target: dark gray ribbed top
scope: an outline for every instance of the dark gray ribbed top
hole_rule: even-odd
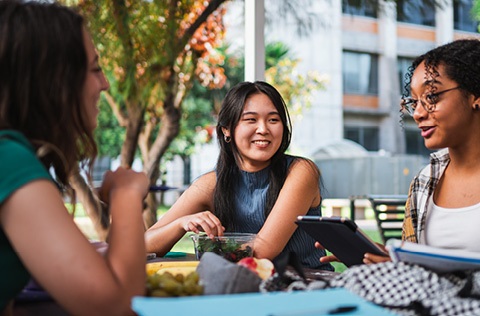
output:
[[[236,211],[234,217],[234,231],[246,233],[258,233],[264,224],[265,220],[264,210],[269,183],[268,175],[270,166],[260,171],[251,173],[249,172],[241,171],[241,176],[237,181],[236,186],[235,203]],[[298,227],[282,252],[295,252],[303,265],[304,266],[310,268],[329,270],[334,270],[330,264],[323,264],[319,262],[319,258],[325,255],[325,251],[314,247],[315,240]],[[309,209],[307,215],[321,215],[320,205],[318,207]],[[287,155],[287,166],[289,167],[296,157]]]

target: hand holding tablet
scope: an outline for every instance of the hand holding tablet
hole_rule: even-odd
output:
[[[303,216],[299,216],[296,223],[300,228],[304,230],[317,241],[321,243],[324,248],[331,252],[342,262],[348,267],[363,263],[364,253],[370,253],[383,256],[389,256],[363,232],[357,226],[354,221],[346,218],[340,217]]]

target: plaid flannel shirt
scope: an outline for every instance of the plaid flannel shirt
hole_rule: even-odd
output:
[[[450,160],[448,149],[443,149],[430,155],[430,164],[421,170],[411,183],[405,209],[405,216],[403,224],[402,239],[407,241],[425,244],[425,236],[424,231],[430,197],[434,194],[434,191]]]

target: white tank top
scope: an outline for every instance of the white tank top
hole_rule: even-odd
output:
[[[459,208],[444,208],[436,205],[431,197],[429,203],[429,207],[425,229],[427,245],[442,248],[447,248],[458,249],[476,252],[480,252],[480,203],[471,206]]]

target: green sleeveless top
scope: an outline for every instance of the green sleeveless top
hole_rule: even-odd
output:
[[[21,133],[10,130],[0,130],[0,206],[17,190],[26,184],[34,180],[41,179],[52,179],[48,172],[41,162],[37,159],[34,149],[29,142]],[[3,227],[0,222],[0,315],[6,304],[18,294],[27,283],[29,279],[29,274],[11,244],[4,232]]]

